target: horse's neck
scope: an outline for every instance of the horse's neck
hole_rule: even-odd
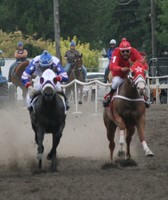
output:
[[[69,78],[71,81],[75,79],[79,80],[83,80],[82,69],[79,68],[82,68],[82,65],[80,66],[75,65],[71,67],[71,72],[70,70]]]
[[[119,91],[118,94],[126,97],[133,98],[137,98],[139,97],[138,92],[136,88],[131,82],[128,78],[122,83],[123,84],[119,87]]]

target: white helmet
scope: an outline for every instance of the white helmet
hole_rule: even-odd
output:
[[[116,41],[117,40],[113,39],[111,41],[110,39],[110,44],[112,44],[116,45]]]

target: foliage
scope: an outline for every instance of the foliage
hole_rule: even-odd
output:
[[[0,31],[0,49],[4,51],[5,55],[5,57],[9,58],[14,56],[14,52],[16,48],[18,41],[22,41],[24,44],[24,48],[28,50],[29,54],[28,57],[32,58],[39,54],[41,54],[43,50],[47,50],[53,55],[57,54],[55,53],[55,43],[50,40],[46,40],[46,41],[40,38],[36,40],[32,38],[34,37],[28,36],[24,36],[21,31],[19,31],[12,33],[7,34],[7,33]],[[75,36],[71,39],[75,41],[77,45],[76,48],[78,50],[83,54],[83,58],[84,64],[86,68],[91,68],[93,71],[93,68],[98,68],[98,57],[100,57],[100,52],[95,50],[90,50],[90,44],[88,43],[81,43],[81,41]],[[63,58],[65,53],[69,48],[70,42],[70,38],[66,39],[68,40],[63,40],[63,38],[61,38],[61,50],[62,58]],[[62,64],[64,67],[66,63],[64,59],[62,59]]]
[[[83,1],[75,0],[59,0],[59,12],[60,32],[61,38],[73,38],[75,34],[84,44],[89,43],[89,49],[100,49],[107,47],[109,42],[112,38],[116,39],[118,44],[119,44],[122,38],[126,37],[131,43],[135,47],[146,52],[149,57],[151,56],[151,1],[143,0],[132,0],[126,5],[117,5],[117,1],[105,0],[87,0]],[[15,32],[22,31],[23,35],[27,35],[32,37],[32,40],[41,40],[41,38],[48,43],[54,45],[54,30],[53,7],[53,0],[24,0],[26,1],[18,0],[13,1],[9,0],[0,0],[0,29],[9,34]],[[157,50],[160,51],[160,49],[166,48],[166,44],[168,41],[167,31],[168,27],[168,19],[167,8],[168,4],[167,0],[153,0],[156,8],[156,34],[158,43]],[[38,48],[31,53],[33,54],[42,50]],[[31,46],[28,46],[28,47],[31,52]]]

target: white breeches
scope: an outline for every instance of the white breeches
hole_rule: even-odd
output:
[[[116,77],[113,77],[112,82],[112,89],[116,90],[118,86],[122,83],[123,83],[124,79],[118,76],[114,76]]]

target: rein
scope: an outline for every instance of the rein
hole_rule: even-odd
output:
[[[133,99],[126,97],[122,95],[117,94],[119,93],[119,89],[120,85],[119,85],[116,92],[116,96],[115,94],[112,98],[113,101],[114,98],[123,99],[128,101],[135,102],[141,101],[145,102],[144,98],[139,98]],[[135,87],[135,83],[130,79],[129,79],[131,83],[132,87]]]

